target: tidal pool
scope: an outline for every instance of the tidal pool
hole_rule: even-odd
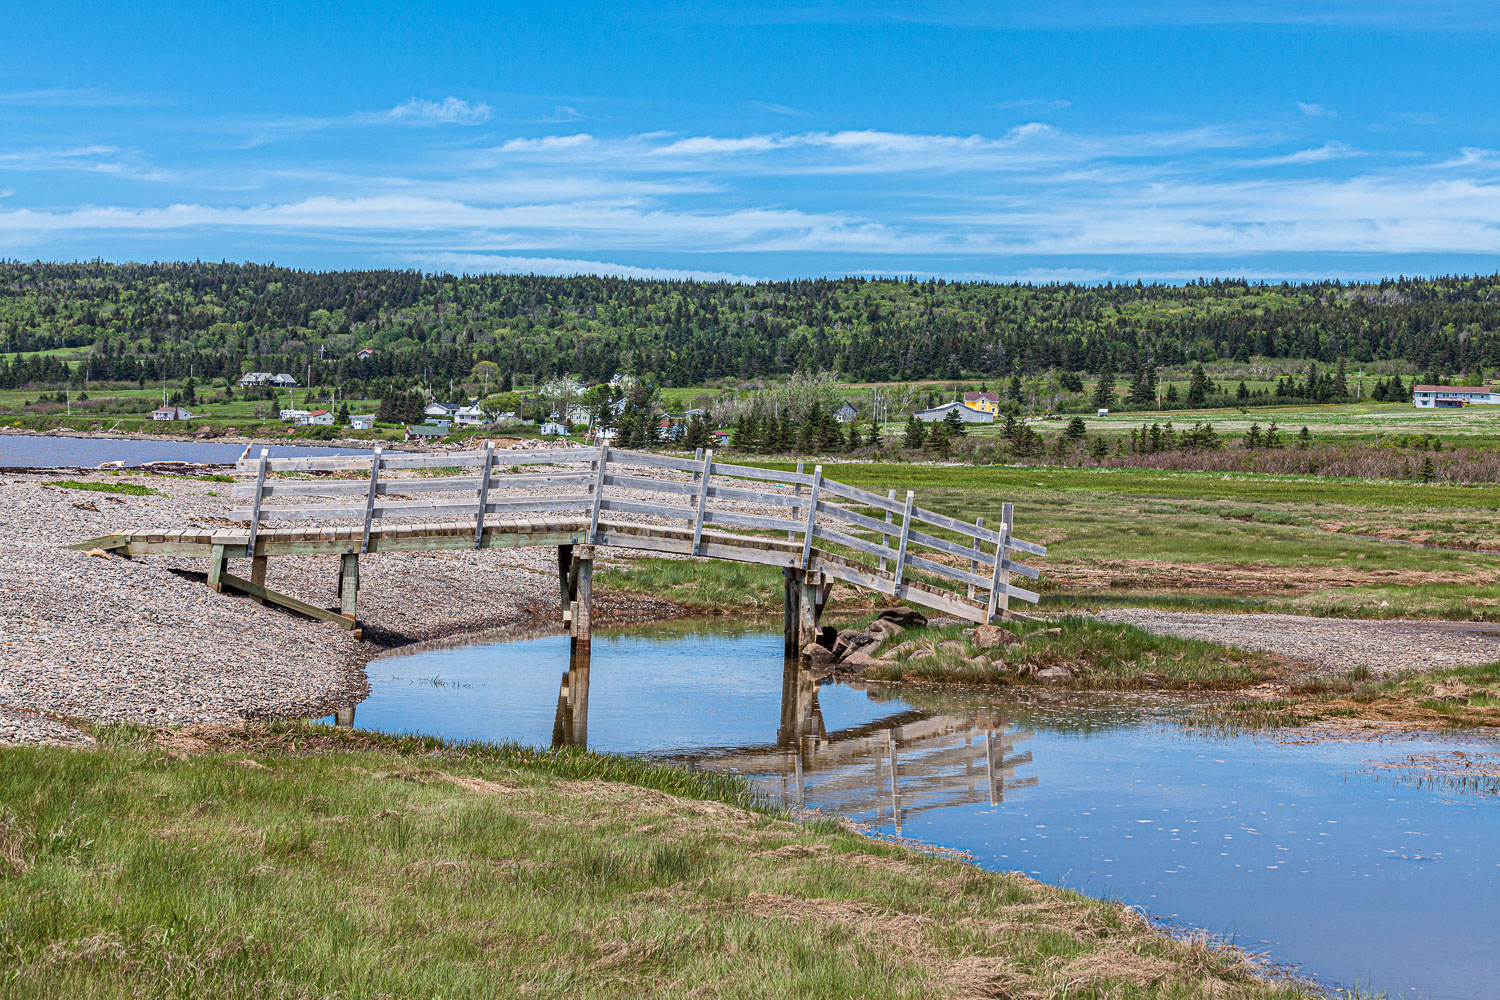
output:
[[[590,660],[571,664],[567,636],[434,649],[376,660],[367,667],[373,694],[340,718],[364,728],[475,740],[582,746],[744,774],[767,794],[865,823],[878,831],[970,852],[979,863],[1131,904],[1176,928],[1205,930],[1329,984],[1439,1000],[1491,1000],[1500,989],[1500,798],[1494,781],[1433,780],[1405,764],[1417,754],[1459,761],[1500,752],[1500,744],[1482,735],[1295,744],[1264,734],[1211,732],[1184,725],[1185,710],[1121,701],[1072,704],[995,692],[914,691],[817,681],[782,660],[781,634],[701,622],[595,634]]]

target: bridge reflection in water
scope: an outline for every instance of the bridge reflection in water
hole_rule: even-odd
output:
[[[654,753],[702,769],[747,775],[760,787],[798,808],[812,807],[827,812],[880,824],[888,818],[899,835],[906,819],[919,812],[967,804],[998,805],[1008,792],[1037,785],[1038,778],[1017,773],[1032,762],[1031,752],[1017,752],[1017,745],[1032,738],[1032,731],[1012,730],[1003,711],[979,708],[956,715],[911,708],[832,733],[826,731],[818,695],[823,680],[796,660],[787,659],[784,667],[780,717],[774,743]],[[587,651],[575,651],[561,680],[553,728],[553,746],[587,748],[590,657]]]

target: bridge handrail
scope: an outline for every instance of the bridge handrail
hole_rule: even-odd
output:
[[[988,592],[988,614],[1008,608],[1009,597],[1036,602],[1038,594],[1010,583],[1011,574],[1037,579],[1040,571],[1010,559],[1013,549],[1045,556],[1045,547],[1012,536],[1013,505],[1003,504],[1000,530],[984,526],[982,517],[972,524],[915,505],[912,491],[900,501],[826,478],[820,465],[811,475],[714,461],[712,449],[691,459],[608,447],[512,450],[386,455],[378,447],[372,455],[271,459],[264,448],[256,459],[242,458],[235,471],[254,475],[254,481],[235,484],[231,495],[251,503],[233,514],[250,520],[250,549],[264,519],[312,521],[363,519],[363,552],[367,549],[372,521],[389,518],[457,516],[475,519],[474,544],[481,547],[486,515],[589,509],[591,540],[599,535],[600,513],[623,513],[689,522],[694,532],[690,554],[699,555],[705,526],[786,533],[786,541],[768,561],[808,568],[816,540],[879,559],[879,569],[872,577],[867,569],[831,552],[818,552],[850,581],[899,596],[916,582],[902,579],[908,569],[965,585],[970,603],[980,591]],[[267,481],[269,473],[369,472],[359,480]],[[710,499],[746,502],[787,509],[788,517],[709,508]],[[609,487],[692,499],[686,505],[604,495]],[[459,475],[381,479],[381,471],[474,468]],[[349,498],[350,504],[266,506],[264,500],[303,497]],[[578,465],[577,471],[495,475],[497,471],[536,465]],[[690,481],[660,479],[624,471],[626,465],[690,474]],[[389,494],[469,493],[473,499],[389,500]],[[539,487],[552,491],[546,497],[505,498],[505,491]],[[836,500],[849,501],[885,513],[886,521],[842,506]],[[961,543],[915,528],[918,522],[960,536]],[[880,541],[861,538],[827,521],[874,533]],[[773,485],[772,490],[722,484],[725,479]],[[943,556],[967,561],[967,569],[940,561]],[[909,551],[914,545],[932,551],[936,559]]]

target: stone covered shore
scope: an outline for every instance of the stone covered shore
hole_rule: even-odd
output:
[[[366,639],[239,595],[212,593],[205,585],[203,560],[130,560],[69,550],[62,546],[124,528],[225,526],[230,510],[229,483],[182,477],[55,470],[21,473],[0,469],[0,742],[83,740],[66,719],[172,725],[324,715],[367,694],[362,664],[391,647],[485,630],[555,626],[560,622],[555,553],[551,548],[381,555],[362,560],[359,612]],[[309,556],[271,559],[267,585],[324,606],[336,606],[337,558]],[[667,602],[608,593],[596,595],[596,614],[603,621],[626,622],[671,616],[683,610]],[[56,480],[146,486],[157,494],[137,496],[50,486]],[[248,561],[234,560],[229,571],[248,577]]]

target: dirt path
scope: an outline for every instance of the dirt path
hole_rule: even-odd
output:
[[[1500,624],[1403,620],[1372,621],[1308,617],[1280,614],[1215,614],[1120,608],[1091,616],[1098,620],[1131,624],[1156,633],[1268,651],[1311,664],[1315,673],[1331,677],[1364,666],[1376,677],[1419,670],[1433,670],[1451,666],[1484,664],[1500,660]]]

